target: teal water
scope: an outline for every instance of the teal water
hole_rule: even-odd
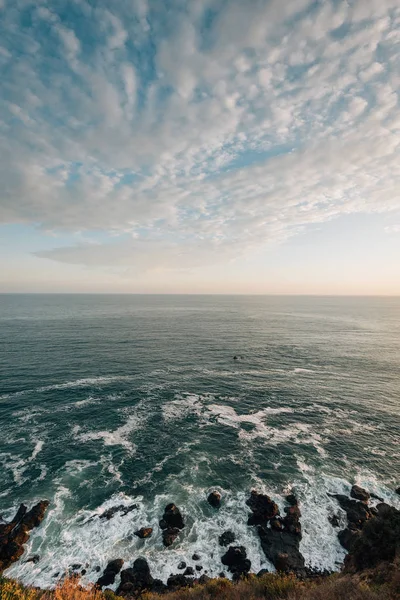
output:
[[[400,483],[400,298],[36,295],[4,295],[0,297],[0,513],[8,517],[18,504],[48,497],[52,505],[44,523],[32,536],[26,552],[42,555],[39,564],[17,562],[8,572],[24,581],[50,587],[55,581],[54,574],[76,563],[88,564],[85,580],[94,581],[98,575],[93,568],[119,556],[130,562],[139,555],[147,556],[154,574],[165,579],[182,559],[188,561],[197,550],[209,575],[221,572],[218,534],[231,527],[246,547],[254,570],[267,566],[254,531],[248,527],[245,500],[251,487],[266,491],[280,501],[287,490],[294,489],[301,499],[304,537],[300,546],[309,565],[336,569],[345,556],[327,516],[340,512],[327,492],[345,492],[356,481],[398,506],[399,500],[392,490]],[[173,548],[163,549],[157,524],[166,502],[175,501],[186,515],[187,526]],[[95,517],[111,505],[138,503],[138,510],[105,522]],[[207,492],[214,489],[222,491],[225,501],[217,516],[205,501]],[[139,526],[154,526],[153,538],[144,542],[131,535]]]

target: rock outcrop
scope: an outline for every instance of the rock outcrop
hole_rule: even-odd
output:
[[[268,496],[252,491],[250,497],[246,503],[253,512],[248,521],[250,525],[256,524],[262,548],[266,556],[274,565],[277,570],[288,573],[293,572],[298,575],[303,576],[305,572],[305,562],[299,548],[302,533],[300,520],[301,514],[296,496],[292,494],[286,498],[290,506],[284,508],[285,514],[284,518],[279,516],[279,509],[276,503]]]
[[[146,527],[143,527],[138,530],[134,532],[134,535],[141,539],[145,539],[150,538],[153,532],[153,529],[149,527],[145,528]]]
[[[149,566],[147,562],[144,558],[137,558],[134,562],[132,567],[121,571],[121,582],[117,590],[117,595],[128,596],[126,597],[136,596],[146,591],[160,591],[167,588],[161,581],[154,579],[151,575]]]
[[[31,529],[38,527],[44,518],[49,502],[44,500],[36,504],[29,512],[25,505],[21,504],[14,518],[8,523],[0,524],[0,573],[21,557],[25,550],[23,546],[29,539]]]
[[[268,521],[279,514],[279,509],[276,503],[267,495],[261,494],[254,490],[252,490],[249,498],[246,502],[247,506],[249,506],[252,512],[248,520],[248,525],[265,525],[267,521]]]
[[[124,563],[123,559],[116,559],[109,562],[106,567],[101,577],[97,580],[96,585],[101,588],[111,585],[115,582],[116,575],[120,572]]]
[[[345,560],[345,571],[350,572],[359,572],[364,570],[373,568],[383,561],[392,562],[396,557],[400,557],[400,511],[395,508],[384,503],[376,505],[377,514],[367,521],[351,544],[350,551]]]
[[[246,549],[242,546],[231,546],[226,553],[222,556],[221,561],[228,569],[233,575],[233,579],[236,580],[242,577],[248,573],[251,567],[251,561],[247,557]]]
[[[221,502],[221,495],[218,491],[214,491],[209,494],[209,495],[207,499],[208,503],[215,508],[220,508]]]
[[[175,540],[179,534],[180,530],[184,528],[185,524],[181,513],[178,507],[175,504],[171,503],[166,506],[166,507],[162,518],[159,523],[160,527],[163,531],[163,542],[166,547],[170,546]]]

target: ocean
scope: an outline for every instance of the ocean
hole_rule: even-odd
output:
[[[251,489],[266,492],[283,507],[283,496],[293,489],[300,501],[303,533],[300,549],[310,567],[338,570],[345,554],[327,517],[336,513],[344,526],[346,517],[329,493],[347,493],[356,482],[400,509],[400,497],[393,492],[400,482],[400,298],[366,297],[187,296],[104,295],[0,295],[0,514],[8,519],[22,501],[29,506],[43,498],[51,502],[45,521],[33,532],[24,556],[5,573],[28,583],[50,588],[62,573],[78,563],[85,569],[84,582],[95,581],[109,559],[124,558],[128,566],[139,556],[147,557],[153,576],[166,580],[182,559],[190,566],[192,553],[197,552],[208,575],[219,575],[224,549],[218,545],[218,535],[230,528],[246,550],[254,571],[273,568],[263,554],[255,529],[247,525],[248,508],[244,505]],[[173,547],[163,548],[158,522],[168,501],[178,504],[187,523]],[[108,520],[98,517],[112,506],[137,504],[137,509]],[[218,512],[207,504],[207,493],[218,489],[224,498]],[[155,528],[152,538],[141,541],[132,533],[143,525]],[[32,554],[41,555],[38,564],[24,562]]]

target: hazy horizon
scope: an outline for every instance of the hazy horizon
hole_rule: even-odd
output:
[[[0,100],[0,176],[0,293],[81,293],[400,296],[400,111],[399,107],[400,11],[398,0],[212,0],[140,0],[91,3],[87,0],[59,1],[0,0],[0,63],[3,73]]]

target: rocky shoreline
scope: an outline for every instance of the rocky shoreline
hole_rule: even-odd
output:
[[[382,499],[354,484],[349,495],[331,494],[347,517],[347,526],[337,532],[341,545],[348,551],[343,568],[357,570],[373,567],[380,560],[391,560],[399,549],[400,529],[400,511],[385,503]],[[280,573],[292,573],[302,580],[328,575],[308,568],[300,551],[300,542],[302,538],[301,511],[297,497],[293,493],[285,497],[286,505],[282,516],[277,504],[271,497],[253,490],[246,502],[250,510],[247,525],[256,529],[264,555]],[[182,561],[176,566],[177,573],[171,573],[166,583],[152,577],[146,558],[138,557],[127,569],[122,558],[111,559],[95,584],[100,590],[115,585],[118,574],[121,580],[115,593],[128,599],[146,591],[161,593],[208,582],[209,578],[201,563],[201,556],[195,553],[192,557],[193,565],[188,565]],[[22,557],[31,531],[43,521],[49,502],[44,499],[29,510],[22,503],[13,519],[9,522],[0,523],[0,574]],[[229,572],[234,582],[244,578],[251,571],[251,563],[244,546],[238,544],[234,532],[222,531],[218,538],[219,545],[227,549],[221,558],[221,578]],[[159,522],[163,544],[167,548],[176,542],[185,526],[185,518],[181,511],[173,502],[166,506]],[[125,515],[138,507],[134,504],[129,506],[118,505],[93,518],[110,520],[118,513]],[[219,492],[215,491],[207,496],[208,502],[217,512],[224,500]],[[133,534],[144,541],[153,535],[153,529],[145,524]],[[83,575],[87,572],[83,565],[71,565],[68,575]],[[339,529],[340,519],[336,514],[328,518],[333,526]],[[39,562],[40,556],[31,556],[26,561]],[[261,576],[268,571],[262,570],[257,575]],[[371,506],[371,499],[377,502],[375,506]],[[55,573],[55,578],[65,574]],[[100,572],[100,566],[94,570]]]

